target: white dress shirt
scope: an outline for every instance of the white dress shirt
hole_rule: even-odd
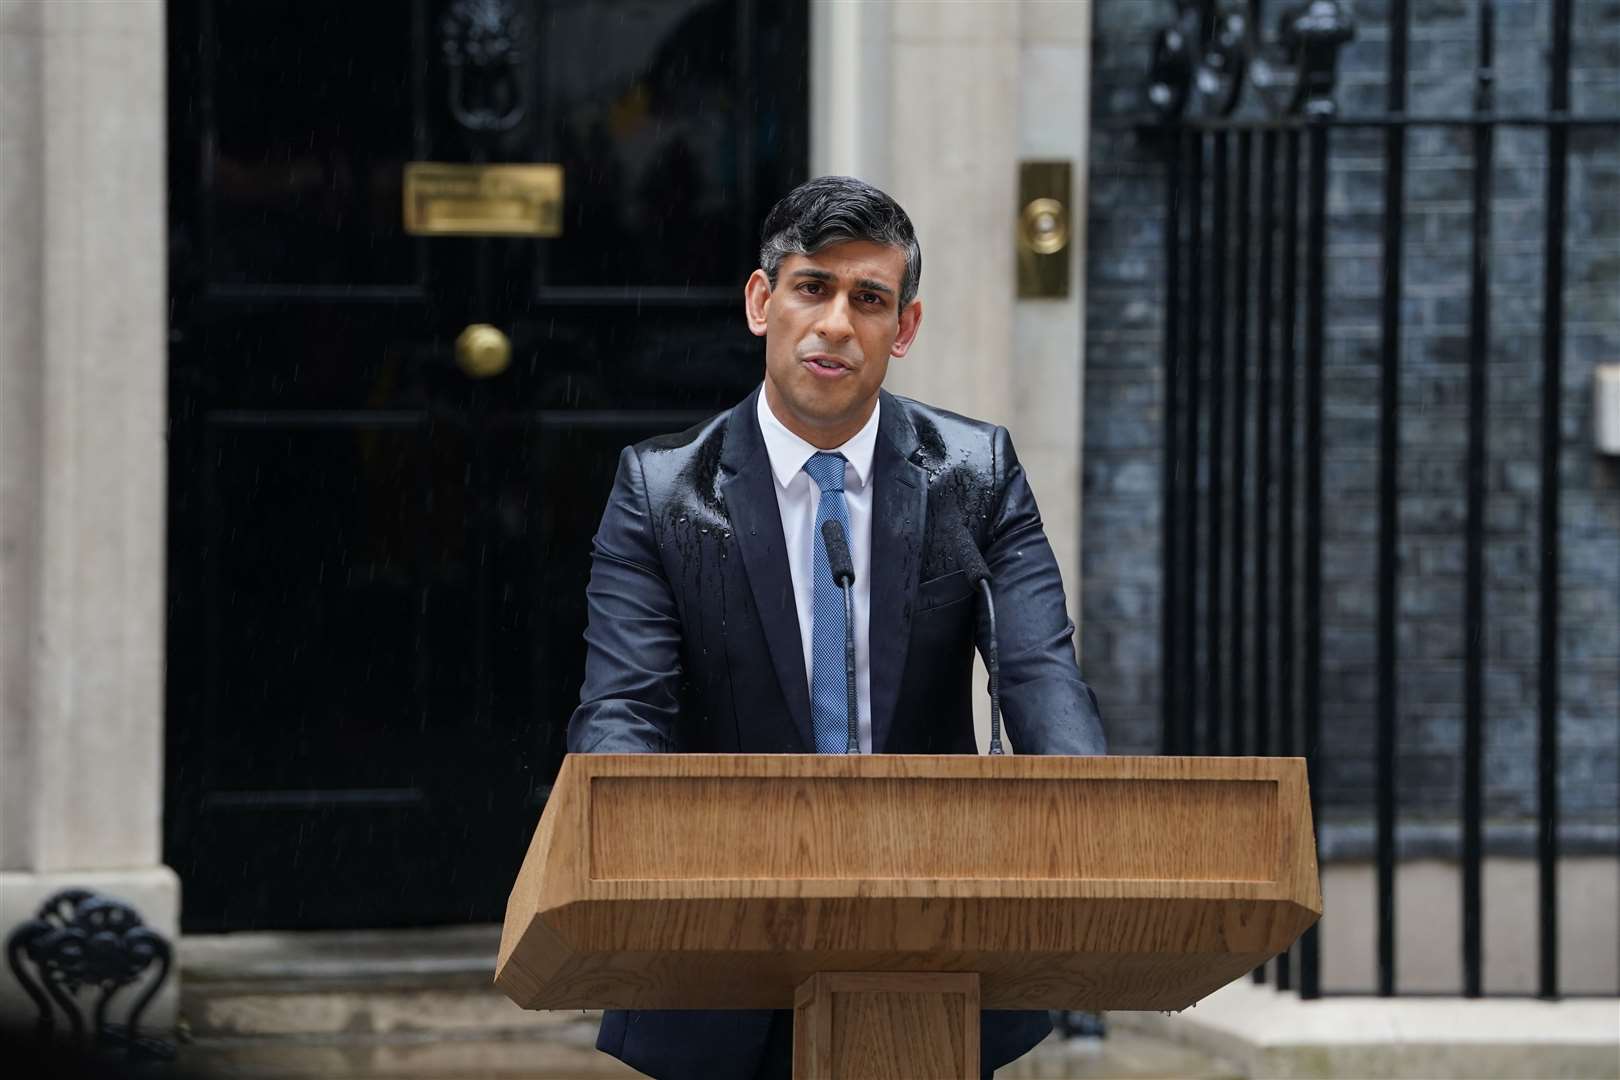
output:
[[[821,542],[814,529],[820,490],[803,467],[813,454],[821,451],[789,430],[773,413],[762,390],[757,399],[758,419],[773,473],[802,643],[807,687],[812,679],[813,544]],[[862,753],[872,753],[869,632],[873,462],[881,403],[877,404],[865,425],[847,443],[826,452],[840,453],[846,458],[845,494],[850,526],[849,539],[854,570],[853,607],[860,745]]]

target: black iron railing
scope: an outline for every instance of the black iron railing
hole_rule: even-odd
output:
[[[1467,364],[1466,514],[1460,537],[1464,552],[1461,773],[1462,993],[1482,995],[1482,901],[1485,684],[1485,562],[1491,221],[1496,134],[1507,127],[1546,131],[1541,349],[1537,762],[1539,905],[1539,997],[1558,998],[1559,561],[1565,258],[1571,128],[1620,129],[1620,116],[1571,116],[1571,0],[1551,0],[1550,85],[1544,114],[1494,112],[1495,0],[1478,0],[1478,46],[1470,115],[1413,115],[1408,110],[1409,2],[1389,0],[1386,111],[1374,116],[1341,116],[1333,98],[1337,53],[1355,33],[1343,2],[1316,0],[1294,4],[1266,33],[1262,1],[1180,0],[1156,42],[1147,96],[1157,115],[1138,129],[1162,147],[1166,175],[1162,653],[1163,750],[1167,753],[1302,753],[1308,758],[1314,800],[1319,795],[1323,712],[1323,372],[1327,325],[1328,177],[1336,133],[1353,129],[1383,132],[1377,450],[1376,759],[1377,993],[1397,992],[1395,933],[1399,493],[1404,223],[1408,133],[1421,127],[1467,131],[1472,168]],[[1314,929],[1299,944],[1297,974],[1286,954],[1274,965],[1276,983],[1313,998],[1322,992],[1318,941]]]

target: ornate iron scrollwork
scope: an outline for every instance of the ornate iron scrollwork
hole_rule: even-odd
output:
[[[66,889],[46,899],[35,918],[18,925],[7,937],[6,952],[9,967],[37,1008],[36,1034],[48,1039],[55,1030],[57,1009],[65,1016],[74,1039],[85,1038],[85,1019],[76,997],[85,986],[99,990],[92,1012],[96,1046],[125,1052],[133,1058],[171,1059],[174,1048],[164,1041],[138,1035],[139,1020],[170,974],[173,962],[171,945],[160,935],[144,925],[138,912],[128,904],[82,889]],[[159,971],[132,1006],[126,1025],[109,1022],[107,1012],[114,996],[142,978],[155,962]]]
[[[1175,19],[1156,34],[1147,90],[1148,101],[1163,123],[1174,122],[1191,111],[1198,115],[1229,116],[1239,108],[1245,84],[1254,86],[1273,115],[1332,116],[1338,49],[1354,37],[1354,24],[1338,0],[1310,0],[1294,5],[1278,18],[1276,39],[1266,42],[1245,11],[1216,0],[1178,0]]]
[[[477,133],[500,133],[514,128],[526,115],[525,88],[520,73],[524,61],[519,43],[526,26],[506,0],[455,0],[440,22],[442,52],[448,69],[448,91],[450,112],[464,130]]]
[[[1314,116],[1332,116],[1337,107],[1333,99],[1339,49],[1354,38],[1354,23],[1335,0],[1311,0],[1310,3],[1286,13],[1280,22],[1279,37],[1284,47],[1293,58],[1298,77],[1289,111]]]

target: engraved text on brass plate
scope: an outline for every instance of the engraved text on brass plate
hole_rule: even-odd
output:
[[[562,234],[563,167],[550,164],[513,164],[479,165],[432,162],[409,162],[404,173],[404,223],[407,232],[416,235],[447,236],[480,235],[554,237]]]

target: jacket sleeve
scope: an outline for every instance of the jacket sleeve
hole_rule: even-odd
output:
[[[998,620],[1000,689],[1003,717],[1015,753],[1097,755],[1107,752],[1096,696],[1080,677],[1073,645],[1074,624],[1068,617],[1060,571],[1044,532],[1034,496],[1005,428],[997,428],[993,439],[1000,498],[992,518],[984,556],[991,578]]]
[[[566,748],[571,752],[677,752],[676,724],[679,712],[681,668],[681,630],[675,598],[658,553],[644,473],[633,447],[622,452],[615,481],[593,543],[587,596],[586,661],[580,703],[570,719]]]

